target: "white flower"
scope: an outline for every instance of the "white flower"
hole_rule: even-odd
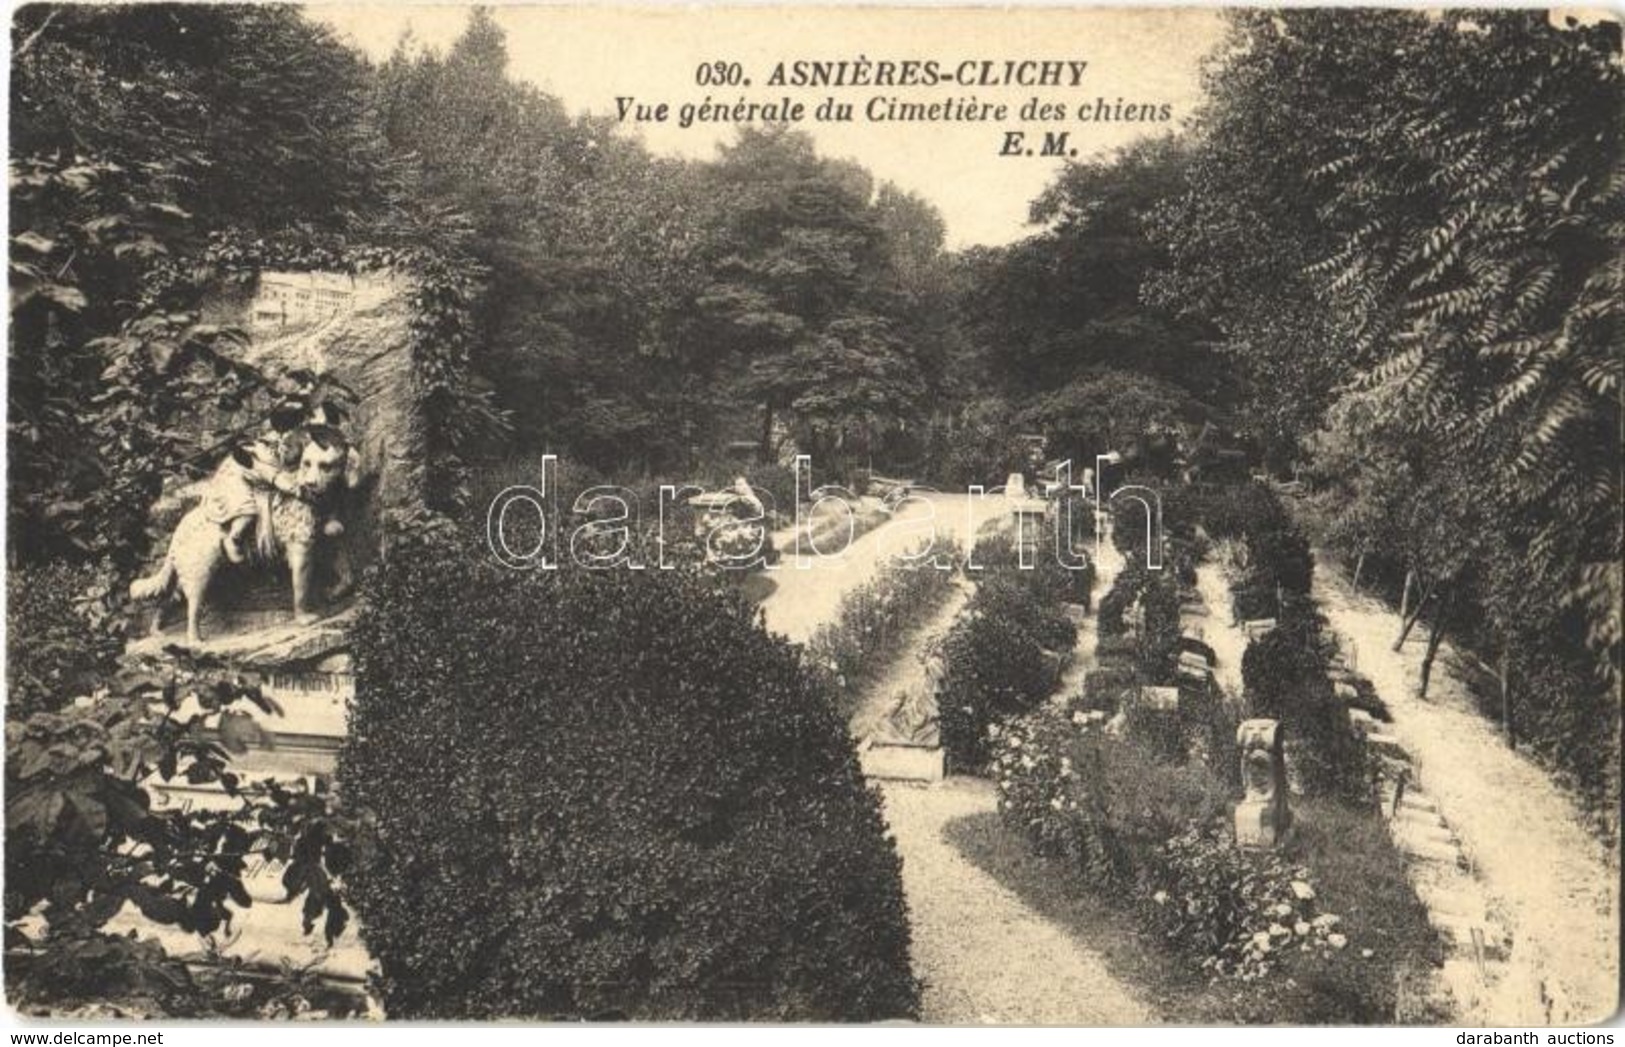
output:
[[[1272,911],[1273,914],[1280,917],[1285,917],[1292,914],[1292,907],[1286,903],[1280,903],[1275,906]]]
[[[1307,882],[1300,880],[1293,880],[1290,885],[1295,896],[1300,900],[1308,901],[1315,899],[1315,893],[1313,889]]]
[[[1334,949],[1342,949],[1347,945],[1348,941],[1347,937],[1341,934],[1333,933],[1328,936],[1327,941]]]
[[[1158,905],[1162,905],[1166,904],[1168,897],[1166,891],[1159,890],[1152,896],[1152,900]]]
[[[1053,809],[1058,811],[1062,810],[1063,802],[1061,797],[1057,796],[1050,801],[1050,805]]]
[[[1300,920],[1294,924],[1294,933],[1300,936],[1307,936],[1312,928],[1310,923]]]

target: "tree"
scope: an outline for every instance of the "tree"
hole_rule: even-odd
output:
[[[733,204],[705,251],[708,281],[693,300],[703,319],[697,334],[725,346],[738,376],[737,389],[762,405],[762,455],[771,456],[774,419],[808,393],[811,425],[827,427],[832,417],[861,418],[883,400],[891,411],[912,407],[913,396],[901,384],[899,331],[889,320],[898,314],[898,283],[885,233],[871,202],[872,185],[866,171],[818,157],[809,137],[797,131],[744,129],[708,172],[709,191],[724,194]],[[852,399],[838,407],[831,392],[817,390],[808,365],[813,362]],[[863,360],[864,353],[879,349],[880,359]]]
[[[1175,261],[1161,293],[1183,294],[1213,310],[1266,400],[1300,388],[1308,419],[1350,388],[1359,389],[1393,432],[1409,434],[1424,456],[1463,447],[1478,455],[1482,472],[1509,479],[1476,488],[1501,508],[1507,540],[1525,553],[1532,572],[1566,578],[1563,602],[1586,607],[1599,669],[1611,681],[1618,674],[1619,430],[1618,293],[1620,177],[1618,118],[1622,101],[1616,26],[1557,26],[1533,11],[1432,17],[1398,12],[1335,12],[1238,13],[1230,46],[1210,77],[1211,105],[1203,117],[1192,192],[1162,223]],[[1253,323],[1258,301],[1287,323]]]
[[[967,316],[998,383],[1014,395],[1023,396],[1059,388],[1087,369],[1109,368],[1152,375],[1210,399],[1222,384],[1204,344],[1209,335],[1202,324],[1142,301],[1142,283],[1164,259],[1163,248],[1149,237],[1148,223],[1158,205],[1183,190],[1185,148],[1174,139],[1159,139],[1132,146],[1111,159],[1083,164],[1069,163],[1058,178],[1032,205],[1032,220],[1043,228],[1031,237],[994,254],[977,281]]]

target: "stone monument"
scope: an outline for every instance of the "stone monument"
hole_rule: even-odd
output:
[[[1278,721],[1270,719],[1252,719],[1241,722],[1237,730],[1237,742],[1240,753],[1242,779],[1245,792],[1235,811],[1235,833],[1238,846],[1255,848],[1274,848],[1283,841],[1291,823],[1282,736]]]
[[[354,685],[349,650],[349,577],[379,558],[394,519],[410,519],[426,501],[428,456],[426,428],[414,394],[411,284],[401,276],[385,273],[263,272],[255,282],[225,290],[204,304],[204,320],[247,333],[239,358],[263,371],[322,391],[310,415],[277,423],[274,410],[259,432],[244,433],[237,450],[222,446],[213,476],[195,484],[177,476],[153,511],[163,541],[141,593],[157,604],[152,635],[131,642],[130,656],[161,660],[170,644],[186,646],[258,681],[283,714],[257,716],[265,745],[253,745],[239,762],[249,774],[290,777],[330,775]],[[199,416],[189,421],[205,443],[241,428],[241,416]],[[207,597],[193,601],[181,575],[193,559],[208,572]],[[175,622],[162,601],[173,607],[186,602],[189,622]],[[209,556],[177,556],[190,542]]]

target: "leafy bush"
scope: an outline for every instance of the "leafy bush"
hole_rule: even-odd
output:
[[[1091,727],[1082,710],[1066,716],[1047,709],[991,727],[994,756],[990,767],[997,786],[999,812],[1007,824],[1023,833],[1037,854],[1062,860],[1067,868],[1090,880],[1117,876],[1121,862],[1103,828],[1104,819],[1100,739],[1104,736],[1101,727]],[[1092,787],[1073,788],[1075,779],[1088,779]]]
[[[5,911],[9,947],[26,939],[24,962],[7,964],[8,991],[23,1003],[61,1005],[104,999],[109,991],[139,997],[156,1013],[183,1016],[210,1009],[159,946],[111,936],[100,930],[128,904],[149,921],[206,937],[226,928],[249,901],[244,881],[252,863],[267,860],[288,863],[284,880],[290,902],[302,897],[307,934],[320,923],[330,944],[349,921],[335,859],[344,846],[331,829],[326,795],[242,780],[229,762],[259,730],[242,705],[272,711],[260,689],[204,659],[176,659],[128,666],[98,682],[95,693],[6,723]],[[232,804],[220,810],[153,807],[152,781],[219,786]]]
[[[956,572],[928,565],[899,562],[890,563],[879,576],[848,591],[842,597],[835,620],[821,625],[809,639],[806,649],[807,661],[831,694],[835,709],[842,717],[849,715],[865,686],[899,653],[909,634],[937,610],[953,587]],[[941,544],[934,544],[938,551],[946,553]]]
[[[155,940],[120,934],[91,932],[53,941],[50,948],[26,947],[7,952],[7,989],[22,1013],[61,1020],[83,1018],[155,1018],[268,1020],[287,1019],[314,1020],[355,1017],[367,1011],[365,993],[331,983],[312,968],[285,968],[273,973],[260,966],[251,969],[243,958],[210,952],[206,964],[190,964],[168,954]]]
[[[918,1006],[898,857],[886,838],[876,799],[862,784],[847,733],[790,644],[765,632],[753,611],[714,578],[696,570],[514,573],[453,553],[392,558],[375,576],[354,634],[359,685],[338,770],[344,796],[370,828],[359,845],[352,889],[388,1012],[402,1018],[578,1017],[869,1020],[913,1015]]]
[[[1037,541],[1037,548],[1028,565],[1023,567],[1012,535],[1003,532],[987,535],[977,540],[967,562],[978,568],[967,573],[977,581],[997,575],[1010,574],[1029,588],[1037,600],[1045,604],[1074,603],[1090,607],[1095,576],[1094,563],[1090,560],[1074,568],[1066,567],[1057,555],[1055,523],[1046,522]]]
[[[7,717],[18,721],[37,711],[56,711],[75,697],[88,695],[110,675],[124,644],[124,620],[117,613],[111,572],[94,566],[58,562],[39,566],[16,566],[7,573]]]
[[[1045,606],[1018,576],[1025,572],[1008,572],[985,579],[977,588],[964,613],[940,644],[944,670],[937,694],[943,745],[958,767],[969,771],[984,767],[988,758],[988,728],[1007,718],[1028,711],[1048,696],[1053,680],[1043,652],[1069,650],[1076,641],[1075,626],[1052,607]]]
[[[1173,684],[1175,678],[1181,629],[1178,587],[1175,579],[1165,572],[1146,572],[1140,592],[1139,601],[1142,623],[1137,638],[1138,644],[1136,667],[1142,683],[1161,686]]]
[[[1290,764],[1294,767],[1307,793],[1340,796],[1353,800],[1369,799],[1369,778],[1364,748],[1353,734],[1346,707],[1338,697],[1327,675],[1328,646],[1319,633],[1318,620],[1299,617],[1285,622],[1249,643],[1242,660],[1242,677],[1249,710],[1252,716],[1278,719],[1283,725]]]
[[[1098,605],[1096,628],[1101,641],[1124,634],[1128,630],[1127,615],[1138,599],[1146,571],[1137,561],[1129,560],[1114,579],[1111,587]]]
[[[1245,851],[1235,846],[1225,830],[1194,826],[1160,844],[1149,867],[1146,886],[1150,891],[1147,922],[1166,940],[1200,958],[1200,966],[1214,974],[1249,982],[1269,975],[1291,951],[1327,953],[1347,948],[1349,941],[1341,915],[1317,911],[1315,890],[1307,866],[1292,866],[1283,853],[1274,851]]]

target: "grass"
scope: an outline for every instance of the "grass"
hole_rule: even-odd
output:
[[[1288,845],[1291,858],[1311,867],[1324,911],[1339,913],[1350,930],[1351,948],[1334,962],[1294,962],[1263,982],[1209,981],[1194,958],[1170,950],[1139,926],[1127,899],[1099,893],[1057,863],[1032,855],[1023,839],[992,813],[958,820],[945,828],[945,837],[963,855],[1084,946],[1097,954],[1117,978],[1137,986],[1167,1024],[1344,1024],[1440,1021],[1442,1014],[1412,1012],[1401,986],[1415,986],[1439,960],[1440,947],[1422,906],[1403,875],[1403,863],[1379,818],[1332,801],[1299,799],[1294,804],[1296,835]],[[1374,951],[1370,959],[1358,955],[1365,947]]]
[[[954,820],[944,828],[944,837],[968,860],[990,875],[1030,907],[1090,951],[1097,954],[1114,976],[1137,987],[1162,1023],[1176,1025],[1213,1025],[1230,1021],[1222,1000],[1210,991],[1203,974],[1185,965],[1169,962],[1169,953],[1141,929],[1127,908],[1079,887],[1054,863],[1033,855],[1019,836],[1005,828],[997,814],[990,812]]]

